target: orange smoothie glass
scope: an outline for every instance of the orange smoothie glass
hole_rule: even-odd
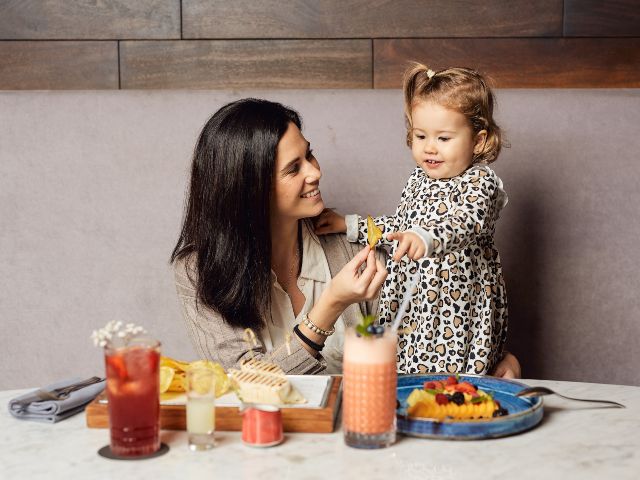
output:
[[[396,414],[397,380],[396,359],[397,337],[396,333],[387,328],[382,335],[359,336],[353,328],[346,331],[343,364],[343,426],[345,443],[351,447],[372,449],[387,447],[396,441]]]
[[[110,433],[110,445],[112,453],[117,456],[132,457],[149,455],[160,449],[159,430],[159,374],[160,344],[157,340],[135,338],[121,345],[118,341],[108,343],[104,350],[107,376],[107,390]]]

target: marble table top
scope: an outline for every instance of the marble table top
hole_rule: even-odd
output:
[[[76,478],[105,479],[143,478],[148,479],[176,478],[181,479],[333,479],[346,478],[360,480],[393,479],[417,480],[490,478],[539,479],[640,479],[640,387],[555,381],[523,380],[525,384],[546,386],[569,396],[615,400],[625,405],[627,409],[599,408],[595,405],[568,401],[555,396],[544,397],[544,420],[534,430],[512,437],[475,441],[445,441],[401,437],[391,448],[379,450],[359,450],[345,446],[339,427],[333,434],[286,434],[286,441],[278,447],[260,449],[243,446],[238,432],[217,432],[217,448],[204,452],[188,451],[186,433],[182,431],[161,431],[161,440],[170,446],[170,452],[161,457],[138,461],[114,461],[98,456],[97,451],[109,442],[107,429],[87,429],[83,413],[54,425],[14,419],[5,408],[9,400],[26,390],[0,391],[0,402],[5,406],[0,416],[0,479]]]

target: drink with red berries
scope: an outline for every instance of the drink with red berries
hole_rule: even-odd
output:
[[[110,446],[113,454],[119,456],[141,456],[154,453],[160,448],[159,431],[159,376],[160,342],[148,339],[132,339],[121,345],[111,342],[105,346],[105,355],[110,435]]]

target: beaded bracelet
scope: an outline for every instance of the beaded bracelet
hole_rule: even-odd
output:
[[[298,325],[296,324],[293,329],[294,331],[301,341],[303,341],[306,345],[319,352],[323,349],[324,345],[319,344],[315,342],[314,342],[303,334],[300,330]]]
[[[325,337],[328,337],[334,333],[335,333],[335,326],[332,326],[330,330],[325,330],[315,325],[311,320],[305,312],[302,317],[302,323],[315,333]]]

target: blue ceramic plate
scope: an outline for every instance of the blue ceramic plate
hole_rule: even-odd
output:
[[[418,374],[414,375],[398,375],[397,395],[400,405],[397,411],[397,428],[398,432],[411,436],[428,438],[462,440],[493,438],[516,434],[533,428],[541,421],[543,414],[542,397],[526,398],[515,397],[515,393],[528,386],[515,381],[487,376],[467,375],[460,375],[460,381],[469,381],[485,392],[491,393],[509,413],[505,416],[488,419],[468,420],[447,420],[440,421],[418,418],[409,418],[406,412],[407,405],[406,400],[410,393],[416,388],[422,389],[425,382],[436,380],[445,380],[451,375],[447,374]]]

